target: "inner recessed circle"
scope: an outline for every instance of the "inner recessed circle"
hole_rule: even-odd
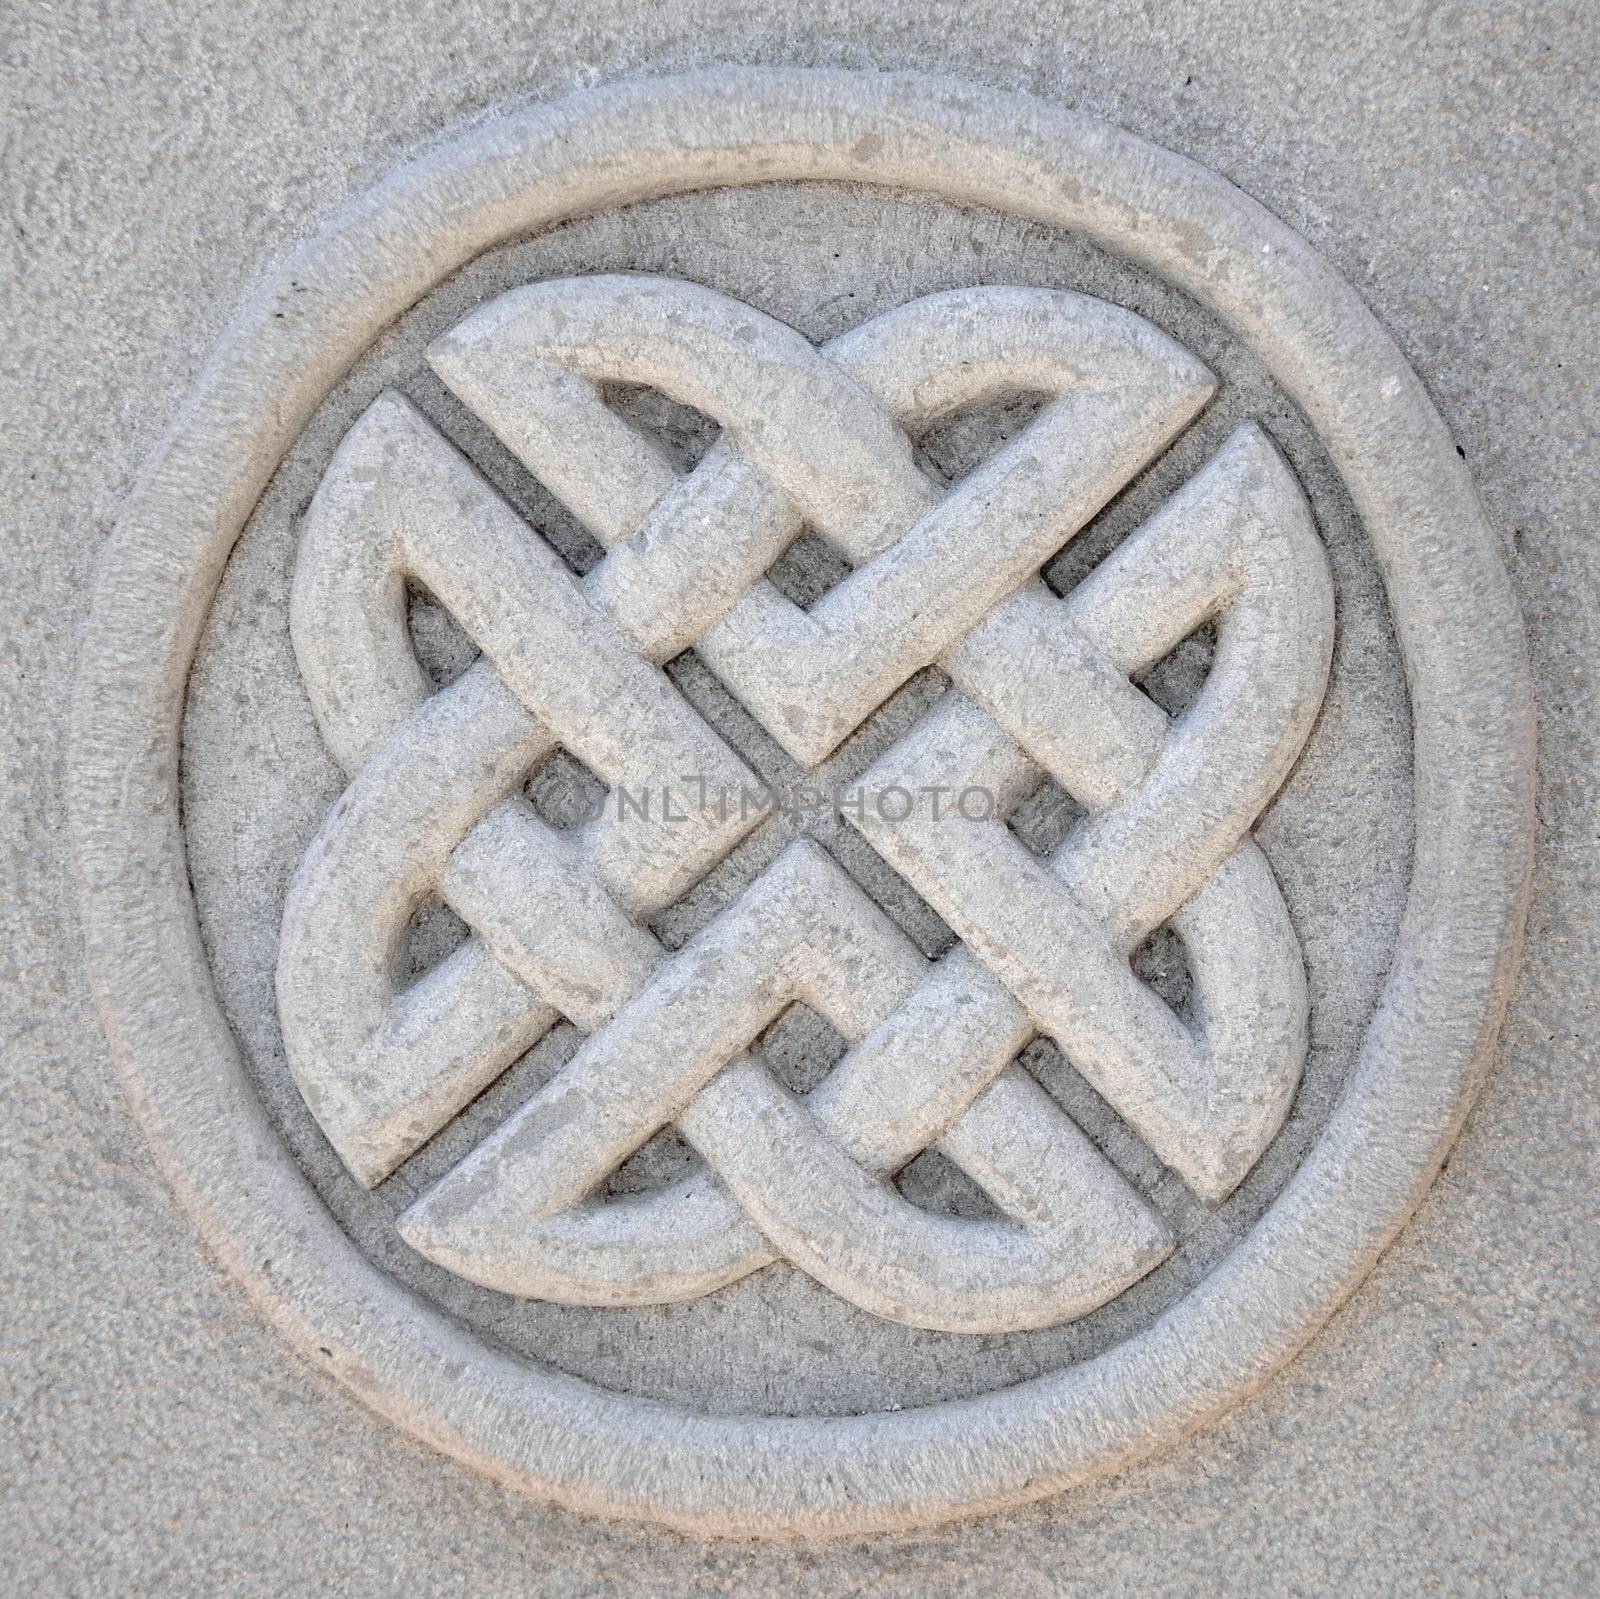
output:
[[[1315,434],[1240,343],[1188,298],[1059,231],[885,189],[828,184],[713,191],[606,213],[478,258],[400,320],[322,406],[290,453],[235,551],[199,655],[187,720],[184,802],[192,872],[224,1004],[262,1098],[321,1196],[370,1260],[500,1346],[615,1390],[722,1414],[855,1412],[982,1394],[1104,1352],[1159,1315],[1259,1217],[1321,1130],[1381,985],[1398,917],[1410,842],[1408,750],[1389,731],[1407,717],[1403,678],[1369,545]],[[582,530],[428,371],[422,351],[466,312],[521,282],[620,270],[682,274],[783,319],[816,344],[958,278],[1078,290],[1138,311],[1222,374],[1222,389],[1201,416],[1050,568],[1067,590],[1214,456],[1241,422],[1260,421],[1287,453],[1312,500],[1336,569],[1342,620],[1329,702],[1298,775],[1256,830],[1288,898],[1312,979],[1313,1051],[1287,1128],[1235,1198],[1215,1213],[1192,1198],[1048,1044],[1029,1051],[1028,1064],[1179,1232],[1181,1253],[1106,1309],[1062,1328],[979,1340],[897,1327],[842,1304],[782,1264],[702,1301],[652,1310],[595,1310],[509,1299],[442,1272],[395,1242],[394,1216],[496,1124],[576,1047],[565,1028],[375,1195],[352,1185],[307,1116],[285,1068],[270,998],[276,929],[289,876],[345,781],[320,746],[282,624],[301,513],[337,444],[377,392],[393,386],[426,411],[555,546],[581,560]],[[959,472],[1028,420],[1005,403],[954,420],[926,445],[937,468]],[[759,737],[709,675],[686,660],[671,675],[747,759],[760,757]],[[932,955],[949,946],[907,890],[859,850],[848,859]],[[1173,710],[1203,683],[1209,658],[1201,637],[1142,679]],[[669,914],[663,932],[680,943],[757,868],[752,863]],[[920,1202],[957,1209],[972,1199],[937,1161],[920,1161],[905,1180]],[[691,418],[647,408],[644,395],[620,400],[676,449],[705,448]],[[630,1168],[625,1184],[660,1181],[688,1169],[689,1153],[669,1135]],[[880,720],[879,744],[890,742],[929,706],[936,685],[915,683]],[[442,676],[467,664],[437,618],[423,618],[424,655]],[[1331,842],[1317,821],[1331,791],[1349,822]],[[1161,981],[1173,955],[1152,945],[1142,968]],[[1351,884],[1335,917],[1326,882]],[[437,921],[422,936],[449,938]]]

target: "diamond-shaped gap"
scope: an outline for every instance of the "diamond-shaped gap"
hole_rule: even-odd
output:
[[[810,610],[824,596],[851,574],[853,568],[846,558],[825,539],[809,527],[803,529],[767,571],[766,578],[783,594],[803,610]]]
[[[930,1148],[913,1159],[894,1179],[895,1186],[907,1201],[926,1211],[967,1220],[1005,1220],[1004,1213],[978,1184],[945,1156]]]
[[[1134,676],[1134,682],[1170,716],[1177,717],[1187,710],[1197,697],[1211,669],[1215,653],[1217,638],[1215,623],[1207,622],[1194,631],[1165,656]]]
[[[935,480],[949,486],[960,480],[1031,424],[1050,397],[1037,392],[1015,391],[990,397],[942,417],[916,441],[916,462]]]
[[[396,979],[401,988],[407,987],[461,946],[470,934],[468,925],[448,907],[437,894],[429,894],[413,914],[401,939],[396,955]]]
[[[722,431],[714,420],[693,408],[676,401],[659,389],[629,384],[606,384],[601,386],[601,396],[608,405],[661,447],[677,470],[687,473],[696,466]]]
[[[436,688],[444,688],[469,667],[481,653],[474,641],[427,589],[418,583],[407,583],[406,594],[408,625],[417,659]]]
[[[1045,774],[1039,784],[1021,798],[1006,817],[1007,824],[1016,837],[1034,854],[1048,859],[1087,812],[1052,778]]]
[[[1161,999],[1186,1023],[1194,1023],[1194,980],[1182,940],[1168,923],[1151,933],[1133,953],[1130,963],[1135,974],[1158,994]]]
[[[559,746],[537,764],[525,782],[523,792],[537,815],[549,826],[558,831],[569,831],[596,817],[600,813],[609,792],[607,785],[568,750]]]
[[[797,1095],[807,1094],[822,1081],[848,1049],[848,1043],[827,1020],[802,1002],[792,1004],[768,1026],[756,1043],[755,1050],[772,1075]]]

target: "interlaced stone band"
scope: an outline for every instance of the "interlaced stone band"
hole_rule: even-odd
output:
[[[414,1247],[476,1281],[514,1293],[586,1303],[658,1303],[712,1291],[782,1255],[875,1314],[948,1330],[992,1332],[1059,1321],[1102,1304],[1169,1253],[1167,1230],[1013,1057],[1043,1027],[1197,1193],[1217,1201],[1238,1183],[1282,1121],[1304,1057],[1306,999],[1298,949],[1276,886],[1246,830],[1297,754],[1319,704],[1332,642],[1332,583],[1302,495],[1263,433],[1249,426],[1070,602],[1056,601],[1034,574],[1191,417],[1213,387],[1200,363],[1134,315],[1076,295],[997,288],[929,295],[815,350],[785,325],[703,288],[659,279],[592,277],[506,294],[434,345],[431,363],[609,549],[581,584],[404,399],[381,395],[336,454],[304,524],[293,608],[294,641],[322,728],[353,779],[290,891],[278,978],[289,1061],[323,1128],[359,1176],[380,1180],[564,1015],[593,1036],[570,1066],[407,1213],[401,1230]],[[837,866],[799,844],[703,936],[671,960],[639,924],[717,862],[756,818],[706,806],[675,823],[619,806],[569,842],[513,791],[557,742],[614,785],[669,786],[674,773],[708,773],[718,788],[756,780],[652,664],[690,644],[796,757],[817,762],[910,675],[937,660],[958,689],[878,764],[883,786],[1025,792],[1048,770],[1094,817],[1046,866],[994,819],[862,820],[869,836],[971,943],[933,969]],[[911,437],[959,407],[1019,389],[1051,396],[1034,424],[946,494],[912,463]],[[797,998],[826,1015],[855,1047],[803,1105],[779,1088],[745,1046]],[[601,382],[651,383],[722,422],[725,437],[686,479],[602,400]],[[401,595],[421,581],[487,650],[483,663],[434,697],[414,657]],[[1220,624],[1218,669],[1177,728],[1126,679],[1209,619]],[[913,1207],[881,1180],[933,1143],[990,1194],[1005,1219],[959,1222]],[[1128,951],[1175,911],[1191,950],[1203,1030],[1197,1036],[1131,974]],[[436,891],[477,931],[470,943],[396,999],[392,953],[424,893]],[[806,613],[760,576],[806,524],[839,541],[857,570]],[[669,1118],[710,1168],[657,1194],[600,1204],[591,1196]]]

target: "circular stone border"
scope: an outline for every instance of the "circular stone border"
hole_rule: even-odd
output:
[[[1040,1497],[1145,1455],[1236,1404],[1295,1354],[1367,1273],[1435,1176],[1487,1068],[1522,940],[1533,822],[1533,703],[1520,619],[1495,538],[1441,419],[1395,345],[1349,287],[1282,223],[1212,172],[1098,120],[1023,96],[922,75],[726,68],[607,87],[503,116],[423,154],[338,215],[253,295],[236,317],[133,492],[103,555],[73,708],[69,790],[89,967],[109,1040],[135,1110],[206,1238],[300,1350],[383,1414],[449,1453],[563,1505],[707,1532],[846,1532],[914,1525]],[[1412,694],[1416,828],[1413,875],[1389,978],[1350,1081],[1321,1138],[1268,1211],[1222,1263],[1147,1329],[1094,1359],[995,1393],[893,1413],[833,1418],[712,1417],[616,1393],[515,1360],[401,1289],[356,1251],[268,1124],[214,993],[187,874],[176,776],[186,678],[224,563],[267,482],[316,407],[386,326],[454,270],[490,247],[583,213],[681,191],[782,180],[852,180],[929,193],[1079,233],[1185,290],[1249,342],[1324,440],[1376,548]]]

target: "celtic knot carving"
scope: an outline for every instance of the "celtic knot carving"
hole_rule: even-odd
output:
[[[773,318],[705,289],[664,279],[595,276],[506,293],[435,342],[433,370],[606,549],[587,576],[577,577],[425,417],[398,393],[381,394],[343,441],[306,516],[292,602],[293,643],[323,738],[351,781],[301,863],[285,911],[277,987],[289,1065],[320,1127],[361,1182],[380,1183],[563,1017],[587,1036],[570,1062],[403,1214],[411,1246],[466,1277],[510,1293],[587,1304],[653,1304],[707,1294],[781,1257],[875,1315],[951,1331],[992,1331],[1053,1324],[1104,1304],[1171,1252],[1169,1228],[1016,1058],[1043,1033],[1194,1194],[1216,1203],[1238,1186],[1283,1121],[1307,1048],[1305,977],[1286,906],[1249,830],[1296,760],[1323,697],[1333,633],[1332,581],[1302,491],[1263,431],[1248,424],[1064,600],[1038,571],[1195,417],[1214,387],[1202,364],[1140,317],[1076,294],[1003,288],[957,290],[908,303],[818,348]],[[562,747],[614,789],[757,786],[755,776],[661,670],[689,647],[801,767],[814,768],[916,672],[937,664],[952,684],[928,715],[876,761],[864,784],[1025,795],[1048,775],[1088,813],[1048,859],[1033,854],[997,815],[857,813],[860,834],[960,935],[956,950],[931,962],[816,843],[795,842],[721,915],[674,953],[647,928],[759,824],[759,814],[701,806],[675,816],[611,807],[570,833],[544,823],[519,791],[533,766]],[[1015,390],[1046,397],[1028,428],[948,490],[918,467],[911,442],[946,414]],[[805,1097],[779,1084],[751,1044],[793,1002],[826,1016],[850,1047]],[[720,438],[686,474],[604,400],[612,382],[656,387],[720,424]],[[406,584],[423,585],[482,649],[477,663],[437,692],[419,665],[406,619]],[[979,1183],[1000,1219],[956,1219],[913,1206],[888,1179],[930,1147]],[[1130,681],[1207,621],[1217,626],[1214,663],[1194,705],[1173,721]],[[615,1168],[670,1123],[703,1160],[693,1176],[623,1200],[597,1197]],[[408,988],[397,985],[396,952],[417,906],[435,892],[468,924],[470,937]],[[854,569],[808,611],[762,575],[809,526]],[[1182,1019],[1134,974],[1129,953],[1167,922],[1184,942],[1194,982],[1193,1016]]]

